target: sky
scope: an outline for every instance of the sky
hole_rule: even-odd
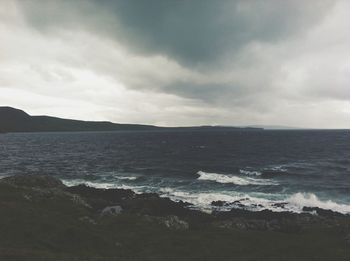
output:
[[[282,125],[311,128],[350,128],[350,1],[344,0],[267,0],[263,1],[257,0],[147,0],[0,0],[0,105],[20,108],[33,115],[46,115],[85,120],[105,120],[123,123],[139,123],[163,126],[222,125],[240,126],[249,125]]]

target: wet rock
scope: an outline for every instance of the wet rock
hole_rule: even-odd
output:
[[[285,207],[288,203],[284,202],[278,202],[280,203],[276,203],[272,204],[273,207],[282,208],[284,209]]]
[[[107,206],[109,207],[105,207],[101,212],[101,216],[106,216],[110,215],[115,216],[121,214],[123,210],[121,206]]]
[[[317,215],[324,217],[337,217],[346,216],[340,213],[336,212],[335,212],[331,210],[328,210],[317,207],[303,207],[302,211],[307,212],[313,213],[317,213]]]
[[[245,205],[241,203],[241,200],[237,200],[233,202],[228,205],[238,208],[244,208],[245,206]],[[244,199],[243,200],[244,202]]]
[[[219,201],[212,201],[211,204],[212,206],[221,207],[225,205],[226,204],[228,203],[225,201],[217,200]]]

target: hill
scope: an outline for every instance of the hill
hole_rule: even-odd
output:
[[[151,130],[158,129],[158,127],[149,125],[125,124],[120,124],[109,122],[103,122],[85,121],[65,119],[55,117],[45,116],[32,116],[21,110],[10,107],[0,107],[0,132],[42,132],[65,131],[105,131],[128,130]]]
[[[151,125],[131,124],[122,124],[105,121],[86,121],[66,119],[48,116],[32,116],[21,110],[10,107],[0,107],[0,133],[9,132],[42,132],[89,131],[107,131],[154,130],[188,131],[209,131],[213,130],[220,131],[249,130],[264,130],[261,128],[244,127],[242,128],[238,127],[216,126],[202,126],[180,127],[160,127]]]

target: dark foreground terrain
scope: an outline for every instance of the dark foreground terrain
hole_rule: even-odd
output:
[[[0,180],[0,260],[43,260],[47,261],[54,260],[99,260],[104,261],[111,260],[350,260],[350,217],[319,209],[307,209],[315,214],[274,213],[269,211],[253,212],[232,209],[232,212],[207,214],[193,210],[185,202],[176,203],[166,198],[160,198],[154,194],[144,194],[138,195],[128,190],[104,190],[91,188],[84,186],[66,187],[57,179],[47,176],[14,176]],[[213,202],[215,206],[225,202]]]

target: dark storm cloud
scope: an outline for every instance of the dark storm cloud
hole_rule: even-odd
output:
[[[274,42],[283,40],[307,29],[320,19],[332,3],[328,1],[307,1],[301,5],[299,1],[282,1],[272,0],[268,1],[196,0],[187,1],[181,0],[151,0],[147,1],[129,0],[99,0],[71,1],[65,0],[57,1],[49,0],[43,1],[29,0],[23,2],[28,20],[38,27],[43,28],[71,26],[78,27],[104,34],[128,45],[133,51],[148,54],[163,54],[187,66],[197,65],[210,67],[230,54],[239,53],[240,49],[251,42]]]
[[[350,32],[348,27],[350,14],[350,2],[345,0],[283,0],[61,0],[2,0],[0,11],[0,103],[16,104],[43,114],[53,110],[58,117],[70,115],[74,118],[78,112],[86,119],[91,119],[91,114],[96,112],[96,119],[169,125],[219,124],[269,124],[320,127],[334,126],[341,127],[347,126],[350,121],[349,85],[350,65]],[[32,100],[42,108],[37,110]],[[19,103],[17,97],[23,97]]]
[[[242,90],[241,86],[236,86],[221,84],[197,84],[189,82],[176,82],[164,87],[169,93],[173,93],[179,96],[189,97],[189,98],[202,100],[208,103],[212,103],[219,102],[223,97],[227,101],[228,99],[232,101],[234,97],[240,97]],[[222,95],[224,92],[226,95]]]

